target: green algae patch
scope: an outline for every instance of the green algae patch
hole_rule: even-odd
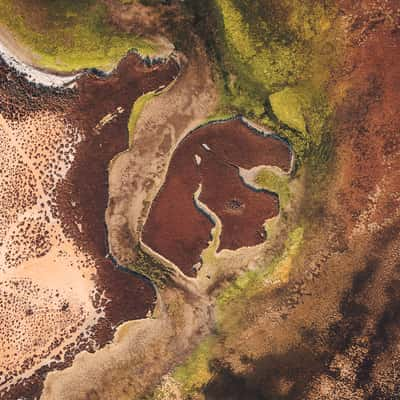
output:
[[[212,115],[211,115],[202,122],[202,125],[206,125],[207,124],[216,122],[227,121],[234,118],[235,116],[235,115],[228,113],[218,113],[218,112]]]
[[[154,284],[159,288],[163,288],[169,283],[171,279],[171,275],[172,271],[165,266],[155,260],[149,255],[141,250],[140,246],[136,246],[136,259],[134,264],[126,266],[128,269],[143,276],[147,278]]]
[[[222,38],[219,42],[222,52],[222,58],[227,74],[227,78],[243,90],[258,93],[262,98],[267,93],[272,93],[308,80],[317,79],[321,81],[327,79],[325,69],[334,63],[335,52],[334,43],[336,36],[332,27],[337,11],[334,5],[327,2],[323,3],[310,0],[284,0],[280,1],[272,0],[244,0],[240,2],[233,0],[214,0],[220,12],[220,34]]]
[[[156,91],[151,91],[141,96],[134,102],[128,123],[129,141],[129,146],[131,146],[133,142],[134,131],[138,120],[147,102],[157,95]]]
[[[134,132],[139,118],[145,106],[151,99],[164,93],[170,89],[174,84],[176,79],[170,83],[166,86],[150,92],[144,94],[137,99],[133,104],[131,113],[129,117],[128,124],[129,142],[129,146],[133,145],[134,136]]]
[[[180,384],[185,396],[189,396],[192,394],[197,393],[209,382],[212,377],[212,373],[210,369],[210,360],[212,359],[213,349],[218,339],[214,336],[209,336],[202,341],[196,348],[185,363],[176,368],[173,374],[173,378]]]
[[[297,93],[291,88],[286,88],[281,91],[273,94],[269,97],[273,112],[278,119],[290,127],[295,129],[305,134],[307,133],[306,128],[306,123],[304,117],[304,112],[303,103],[306,101]]]
[[[296,257],[299,253],[303,243],[304,233],[304,226],[298,226],[289,233],[288,238],[285,243],[284,251],[281,257],[275,260],[272,273],[267,282],[273,283],[278,281],[283,282],[287,282],[289,278],[289,274],[291,270],[293,264]]]
[[[0,18],[0,24],[7,28],[23,46],[31,51],[33,57],[41,67],[63,72],[69,72],[91,67],[110,71],[127,52],[133,48],[142,54],[146,55],[154,52],[154,46],[147,41],[133,34],[119,32],[109,21],[106,7],[103,3],[93,0],[79,1],[79,2],[60,0],[51,1],[43,0],[33,3],[28,0],[0,0],[1,13]]]
[[[263,168],[257,175],[255,179],[256,186],[269,191],[278,194],[281,209],[286,207],[290,199],[290,192],[289,183],[290,177],[287,175],[279,174],[267,168]]]
[[[297,87],[286,88],[281,91],[272,94],[269,98],[272,111],[280,122],[296,132],[304,141],[310,145],[319,146],[324,135],[330,132],[331,129],[330,122],[333,111],[324,93],[310,83],[298,85]]]

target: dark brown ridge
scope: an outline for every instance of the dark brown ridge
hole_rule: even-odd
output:
[[[292,154],[287,143],[273,135],[265,136],[248,126],[240,117],[232,120],[209,124],[193,131],[179,144],[172,157],[165,182],[154,201],[144,228],[142,238],[145,244],[177,265],[186,275],[195,276],[194,265],[200,261],[200,254],[207,246],[213,222],[195,206],[193,196],[201,182],[202,188],[199,200],[208,206],[221,220],[223,226],[219,249],[237,249],[244,246],[252,246],[265,240],[263,225],[265,220],[279,214],[279,200],[275,194],[264,191],[257,191],[250,188],[244,183],[239,174],[239,168],[250,169],[259,165],[276,166],[287,172],[291,166]]]

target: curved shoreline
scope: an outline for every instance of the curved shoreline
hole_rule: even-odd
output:
[[[42,71],[16,58],[13,54],[0,40],[0,56],[7,65],[15,70],[18,74],[23,75],[26,79],[28,81],[35,84],[53,88],[72,88],[75,82],[81,75],[81,73],[68,76],[61,76],[51,73]]]
[[[228,119],[209,122],[205,124],[201,124],[191,132],[187,133],[178,144],[172,154],[169,162],[167,175],[165,176],[158,193],[151,204],[143,225],[143,230],[141,233],[141,240],[154,250],[163,255],[177,266],[186,274],[190,276],[195,276],[193,265],[197,265],[198,261],[197,253],[208,247],[205,243],[210,234],[207,229],[212,229],[210,223],[215,226],[215,221],[203,209],[199,209],[195,203],[196,208],[209,219],[209,223],[199,217],[198,213],[194,214],[194,209],[190,208],[189,194],[186,198],[186,189],[190,192],[195,189],[189,184],[184,184],[185,188],[170,176],[175,174],[171,170],[177,171],[177,165],[182,162],[185,152],[177,151],[184,146],[189,146],[190,152],[199,152],[190,146],[199,146],[203,137],[206,138],[209,133],[213,132],[218,124],[226,133],[228,128],[240,132],[246,132],[248,143],[257,143],[262,144],[259,141],[264,139],[275,140],[263,143],[263,145],[270,146],[280,146],[276,147],[268,148],[273,156],[263,156],[261,151],[259,161],[251,161],[246,158],[242,161],[251,165],[261,162],[258,164],[268,166],[272,162],[284,169],[287,174],[291,173],[294,155],[289,143],[278,135],[268,131],[262,131],[250,125],[247,120],[240,116],[236,116]],[[229,196],[242,195],[244,201],[259,201],[256,203],[251,203],[253,208],[257,204],[261,207],[262,201],[258,194],[265,194],[269,196],[271,203],[264,209],[266,213],[263,223],[268,219],[267,216],[279,211],[279,198],[277,194],[265,189],[260,189],[255,187],[244,180],[240,173],[232,171],[227,173],[225,169],[220,170],[215,164],[215,169],[224,176],[236,189],[228,189]],[[257,243],[260,240],[254,238],[255,233],[251,231],[247,231],[249,243],[244,240],[233,239],[234,235],[228,226],[235,226],[234,220],[226,214],[222,218],[217,209],[222,212],[222,202],[225,195],[213,195],[211,201],[214,201],[214,207],[206,201],[201,200],[221,218],[222,225],[224,226],[221,241],[222,248],[237,249],[250,246]],[[175,238],[179,243],[183,243],[188,254],[183,257],[182,253],[171,250],[176,247],[171,245],[169,240],[164,237],[154,225],[155,221],[162,226],[168,224],[167,220],[161,215],[165,214],[165,206],[171,214],[168,218],[171,224],[168,228],[171,236],[171,229],[177,235]],[[185,198],[181,198],[181,204],[187,216],[191,222],[192,227],[196,226],[195,231],[197,232],[193,238],[189,240],[189,234],[181,224],[180,219],[183,218],[178,209],[166,205],[172,203],[171,197],[174,191],[176,192],[185,193]],[[208,169],[193,170],[188,160],[188,165],[190,180],[204,179],[208,180],[213,178],[207,177],[208,173]],[[221,160],[228,167],[234,167],[235,170],[240,168],[234,163],[239,163],[240,156],[233,162],[227,159]],[[244,214],[251,218],[260,218],[259,213],[250,211]],[[239,136],[234,136],[231,143],[227,138],[229,143],[233,146],[232,142],[238,140]],[[243,189],[246,187],[255,194],[250,194]],[[236,180],[236,175],[239,175],[241,184]],[[162,253],[163,248],[165,252],[168,247],[170,253]],[[264,233],[259,233],[262,238]],[[284,149],[281,153],[278,149]],[[175,187],[172,191],[170,187]],[[155,243],[160,240],[159,244]],[[276,155],[273,151],[277,151]]]
[[[174,50],[174,46],[170,42],[163,38],[157,37],[153,38],[154,41],[160,43],[158,55],[144,56],[133,47],[129,50],[117,61],[112,69],[108,71],[101,70],[95,67],[85,68],[81,70],[60,72],[40,67],[34,63],[34,51],[30,57],[28,50],[21,46],[9,31],[5,28],[0,26],[0,57],[7,65],[15,70],[18,74],[23,76],[27,81],[36,85],[42,86],[55,89],[70,89],[75,87],[76,81],[86,74],[93,74],[99,77],[107,77],[113,74],[122,60],[132,53],[136,54],[146,63],[150,65],[163,61],[170,57]]]
[[[174,153],[178,146],[184,142],[190,134],[199,129],[212,125],[225,123],[229,121],[239,120],[255,134],[264,137],[273,137],[273,138],[281,141],[287,145],[291,156],[290,166],[288,172],[281,171],[285,175],[291,175],[295,169],[296,159],[294,150],[292,144],[284,137],[268,129],[249,120],[242,115],[238,114],[225,117],[206,120],[205,122],[201,122],[187,130],[176,142],[171,148],[166,167],[161,181],[157,188],[156,188],[150,201],[151,204],[146,213],[143,219],[143,227],[146,222],[153,203],[159,191],[161,191],[164,185],[167,175],[168,168]],[[130,149],[127,150],[118,155],[111,161],[110,165],[114,162],[117,157],[123,153],[128,153]],[[250,186],[251,190],[258,191],[263,191],[263,189],[257,189],[256,187]],[[259,167],[267,168],[267,165],[260,165]],[[240,176],[242,180],[244,178]],[[140,239],[141,241],[141,234]]]

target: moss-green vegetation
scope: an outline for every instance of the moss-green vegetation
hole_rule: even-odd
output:
[[[155,260],[150,256],[141,250],[139,246],[136,246],[136,251],[137,257],[135,263],[127,267],[130,269],[146,277],[152,281],[157,287],[162,288],[168,283],[170,279],[171,271],[165,266]]]
[[[216,122],[228,120],[229,120],[236,116],[234,115],[229,113],[225,114],[217,112],[214,114],[210,115],[207,119],[203,121],[203,124],[211,123]]]
[[[211,379],[212,375],[210,368],[210,360],[212,357],[212,351],[213,347],[216,343],[216,337],[212,336],[209,336],[200,343],[185,363],[180,366],[174,371],[173,376],[174,379],[181,384],[185,398],[189,398],[190,394],[199,392],[204,385]]]
[[[158,94],[154,91],[152,91],[145,94],[140,97],[134,102],[128,123],[129,141],[129,145],[131,145],[133,141],[134,131],[136,124],[141,113],[146,103]]]
[[[333,110],[329,103],[324,91],[309,82],[303,83],[293,87],[288,87],[271,95],[269,99],[272,111],[279,121],[297,132],[299,137],[304,143],[308,145],[308,150],[314,149],[321,145],[323,138],[329,136],[331,129],[331,118]],[[309,151],[304,154],[310,155]]]
[[[332,112],[326,96],[326,86],[332,69],[340,60],[339,37],[336,21],[338,11],[334,1],[301,0],[209,0],[205,6],[196,5],[194,1],[189,1],[191,10],[195,10],[197,17],[208,21],[212,12],[214,29],[205,23],[201,25],[211,52],[217,61],[217,69],[219,73],[221,99],[220,114],[242,114],[265,125],[291,140],[299,164],[316,155],[315,150],[330,133],[330,121]]]
[[[272,110],[278,119],[288,125],[288,126],[297,130],[306,135],[307,131],[303,108],[304,103],[308,103],[308,99],[306,96],[302,96],[301,93],[297,93],[294,89],[288,87],[280,91],[272,94],[269,98],[271,104]]]
[[[252,88],[263,97],[268,94],[281,90],[287,86],[293,86],[303,81],[316,79],[315,73],[321,74],[318,80],[323,79],[324,68],[333,61],[333,52],[322,55],[318,48],[322,41],[326,47],[329,41],[333,41],[334,37],[329,37],[329,30],[336,11],[328,2],[324,2],[309,0],[283,0],[279,1],[271,0],[215,0],[221,13],[225,40],[225,61],[237,74],[237,86],[246,78],[241,73],[247,74],[248,83],[253,83]],[[247,87],[242,88],[247,91]]]
[[[239,329],[239,324],[237,324],[237,318],[242,318],[248,303],[255,295],[270,285],[271,281],[277,280],[284,280],[288,271],[290,268],[294,258],[300,250],[303,243],[304,230],[303,226],[298,226],[289,233],[282,252],[271,260],[271,262],[259,266],[256,270],[248,271],[239,277],[220,294],[217,300],[217,318],[219,329],[224,331],[228,327],[232,327],[232,324],[236,324]]]
[[[120,32],[111,24],[108,18],[106,7],[103,2],[96,0],[69,1],[65,0],[0,0],[0,23],[13,33],[21,44],[31,50],[38,58],[40,66],[59,71],[69,71],[93,67],[108,70],[112,69],[116,64],[130,49],[135,48],[143,54],[151,53],[154,49],[150,43],[134,35]]]
[[[260,171],[256,177],[255,182],[258,186],[264,189],[272,192],[278,194],[280,202],[280,207],[284,209],[288,203],[290,199],[290,192],[289,183],[290,177],[286,175],[280,174],[274,172],[269,169],[265,168]]]

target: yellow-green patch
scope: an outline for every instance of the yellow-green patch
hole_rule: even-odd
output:
[[[291,88],[286,88],[281,91],[272,94],[269,98],[273,111],[276,117],[281,121],[286,124],[290,127],[295,129],[305,134],[307,133],[306,128],[306,124],[304,118],[303,102],[304,104],[305,99],[303,98]]]
[[[154,91],[151,91],[141,96],[134,102],[128,123],[129,141],[129,147],[133,143],[133,139],[134,133],[135,128],[140,115],[141,114],[146,103],[158,94]]]
[[[265,290],[266,285],[270,285],[272,281],[281,279],[280,273],[286,272],[286,266],[290,267],[300,250],[303,243],[304,228],[299,226],[290,231],[281,254],[273,258],[272,261],[264,265],[260,265],[256,270],[249,271],[238,277],[233,284],[229,285],[217,298],[217,308],[216,312],[218,329],[222,332],[228,334],[229,332],[233,333],[242,326],[240,321],[245,317],[248,302],[259,292]]]
[[[285,208],[290,199],[289,176],[287,175],[279,174],[267,168],[260,170],[256,177],[255,182],[261,188],[272,192],[278,194],[280,203],[280,209]]]
[[[178,367],[173,374],[173,378],[180,383],[186,396],[197,392],[211,379],[212,375],[209,364],[212,357],[212,349],[216,342],[216,336],[209,336],[202,341],[196,348],[186,362]]]
[[[95,67],[104,70],[111,70],[130,49],[134,48],[144,55],[153,53],[155,49],[151,43],[136,35],[120,32],[110,23],[106,7],[101,1],[87,0],[77,2],[62,0],[43,0],[33,3],[28,0],[0,0],[0,24],[8,29],[22,45],[31,51],[41,67],[63,72]]]
[[[312,148],[321,144],[323,136],[329,135],[328,125],[332,115],[325,93],[330,71],[339,63],[338,26],[335,22],[338,14],[337,7],[333,1],[319,2],[308,0],[214,0],[219,14],[216,43],[221,59],[220,65],[225,84],[222,86],[221,107],[224,111],[230,110],[262,122],[290,140],[300,163],[307,156]]]

